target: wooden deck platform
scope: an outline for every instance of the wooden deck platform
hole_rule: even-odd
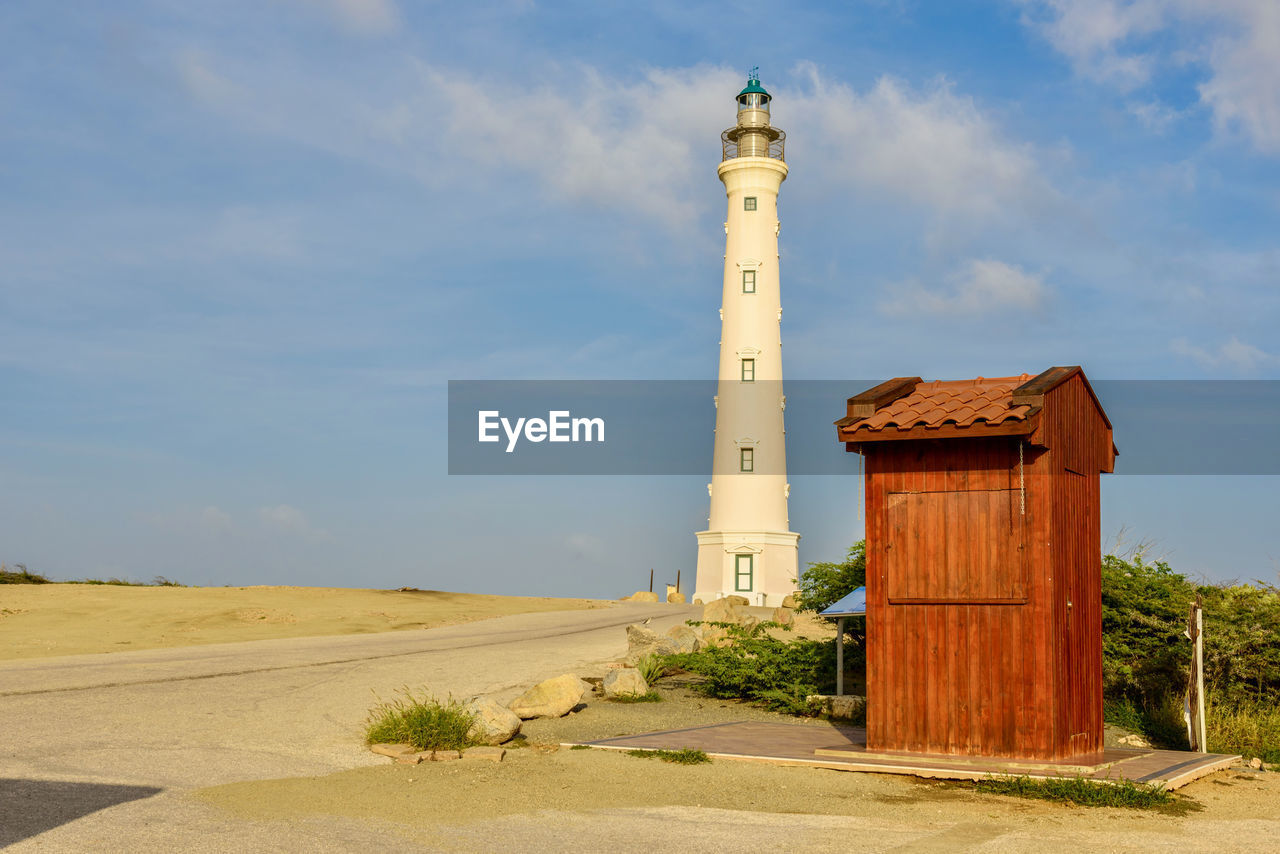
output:
[[[1231,764],[1238,756],[1160,750],[1108,749],[1101,753],[1064,760],[1019,762],[1011,760],[921,754],[867,752],[864,730],[856,727],[807,725],[761,722],[735,722],[596,740],[583,743],[598,748],[621,750],[646,749],[699,749],[716,758],[819,767],[840,770],[898,774],[944,779],[981,779],[991,775],[1022,775],[1040,779],[1062,776],[1081,776],[1102,781],[1122,779],[1145,783],[1160,783],[1172,790]]]

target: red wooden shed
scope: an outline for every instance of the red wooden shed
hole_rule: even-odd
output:
[[[1099,474],[1112,471],[1116,453],[1108,420],[1080,367],[1055,367],[1041,374],[947,382],[897,377],[847,400],[847,416],[836,422],[839,439],[866,459],[868,750],[1054,759],[1096,752],[1103,748]]]

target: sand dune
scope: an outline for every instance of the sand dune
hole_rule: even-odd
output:
[[[208,588],[190,587],[137,587],[71,584],[0,585],[0,660],[146,649],[262,639],[379,632],[428,628],[520,613],[608,607],[602,600],[504,596],[426,591],[409,592],[340,588],[273,587]]]

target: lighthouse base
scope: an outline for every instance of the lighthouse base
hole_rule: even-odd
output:
[[[692,601],[705,603],[730,595],[744,596],[752,606],[778,607],[785,596],[796,591],[798,582],[798,533],[786,531],[703,531],[696,534],[698,542],[698,558],[695,590]]]

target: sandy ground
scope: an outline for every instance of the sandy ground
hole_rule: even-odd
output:
[[[656,814],[687,821],[713,810],[774,815],[776,825],[800,816],[826,816],[857,820],[879,829],[875,839],[865,839],[852,850],[968,850],[1059,850],[1068,845],[1094,850],[1183,850],[1191,839],[1195,850],[1280,851],[1280,774],[1236,768],[1181,789],[1176,806],[1161,812],[1108,808],[1089,808],[978,794],[970,786],[900,777],[718,760],[708,765],[680,766],[610,751],[557,748],[557,743],[730,720],[756,719],[797,721],[737,703],[709,699],[678,687],[664,689],[664,703],[616,704],[599,699],[563,719],[526,722],[526,745],[510,750],[501,765],[468,761],[411,766],[383,765],[318,777],[238,783],[205,789],[194,797],[247,820],[289,822],[324,816],[394,827],[409,841],[437,850],[488,849],[508,832],[514,840],[528,833],[557,834],[556,827],[582,819],[587,833],[591,816]]]
[[[44,585],[0,585],[0,660],[111,652],[269,639],[358,634],[440,627],[513,614],[608,607],[602,600],[502,596],[425,591],[407,592],[344,588],[258,587],[218,588],[48,584]]]

